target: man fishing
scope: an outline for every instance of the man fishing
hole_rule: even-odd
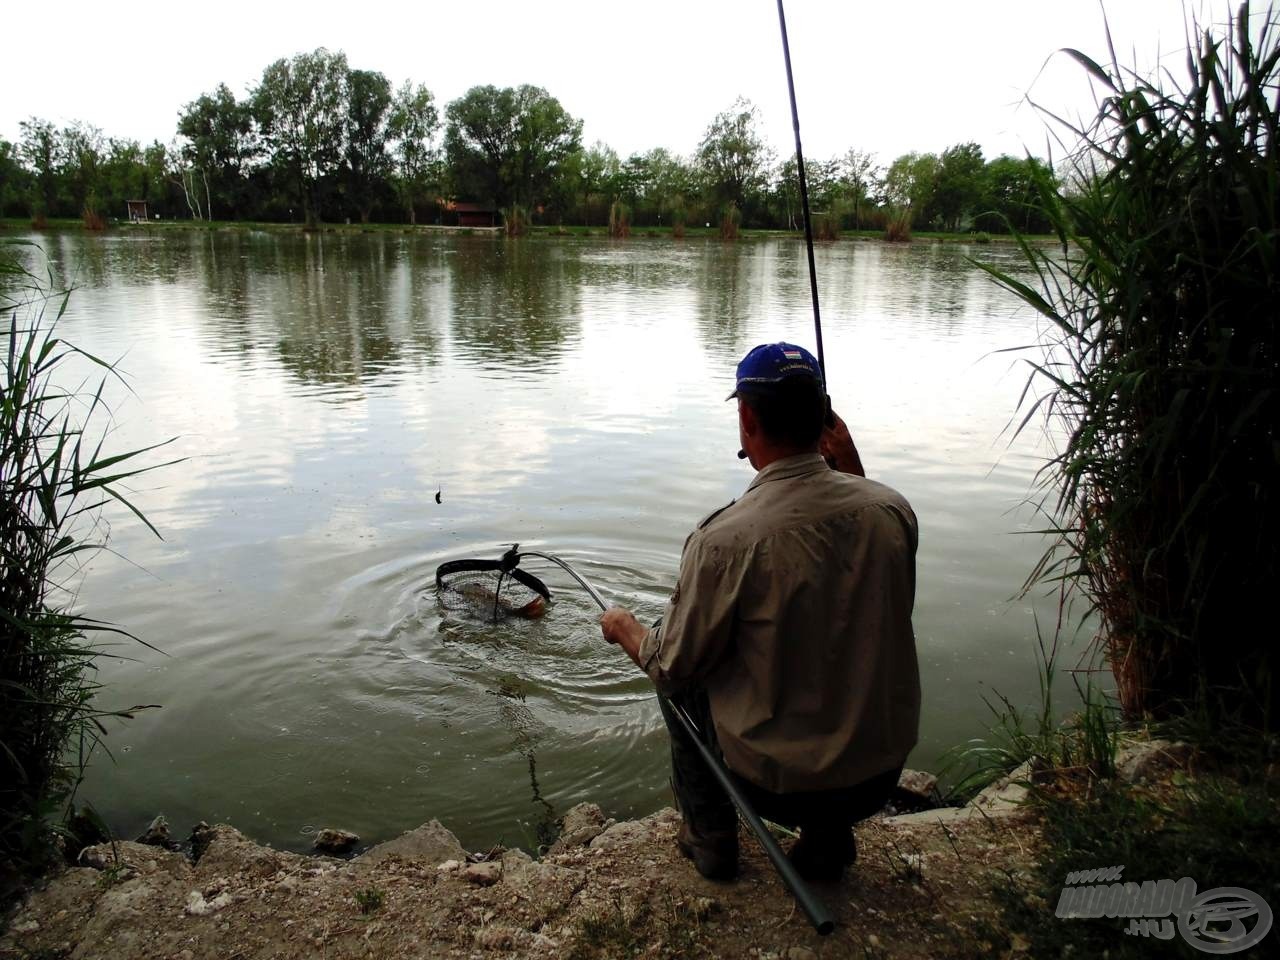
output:
[[[840,418],[825,426],[826,402],[820,365],[807,350],[785,342],[754,347],[737,366],[736,389],[741,452],[758,472],[741,498],[703,519],[685,542],[678,579],[661,621],[646,630],[626,608],[611,607],[600,620],[605,639],[620,646],[665,695],[686,709],[713,752],[722,756],[731,776],[761,816],[800,831],[789,857],[801,876],[811,881],[837,881],[857,856],[852,826],[883,807],[917,738],[920,690],[911,614],[914,600],[917,521],[907,501],[893,489],[865,478],[855,445]],[[672,784],[683,819],[677,846],[708,879],[729,880],[738,874],[738,831],[734,807],[663,698],[659,698],[672,743]]]

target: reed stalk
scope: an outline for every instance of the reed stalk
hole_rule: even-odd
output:
[[[1095,118],[1085,126],[1062,123],[1073,152],[1065,187],[1042,175],[1037,186],[1057,237],[1055,249],[1017,240],[1032,279],[984,265],[995,280],[1031,305],[1046,321],[1013,431],[1041,416],[1057,450],[1039,472],[1040,500],[1052,541],[1025,586],[1064,581],[1098,618],[1097,644],[1114,674],[1121,705],[1128,717],[1176,715],[1191,708],[1273,724],[1280,690],[1271,591],[1275,589],[1280,528],[1280,352],[1277,265],[1280,260],[1280,130],[1277,120],[1280,50],[1275,9],[1252,21],[1248,2],[1221,28],[1191,29],[1183,79],[1166,73],[1153,81],[1119,65],[1114,53],[1103,63],[1075,50],[1066,51],[1104,92]]]
[[[741,221],[741,213],[735,201],[730,201],[723,211],[719,226],[719,235],[722,240],[734,240],[738,238]]]
[[[616,200],[610,205],[608,228],[610,238],[626,238],[630,236],[631,228],[631,212],[629,207],[620,201]]]
[[[52,835],[66,822],[84,766],[111,718],[128,718],[137,707],[119,712],[97,708],[95,666],[105,651],[91,639],[106,634],[130,636],[121,629],[74,611],[71,588],[87,557],[105,545],[103,508],[123,506],[155,533],[155,529],[122,491],[122,483],[154,467],[138,466],[139,458],[156,447],[115,454],[104,452],[106,408],[102,398],[107,381],[119,376],[113,366],[73,346],[56,334],[69,294],[50,295],[49,286],[17,264],[18,241],[0,241],[0,314],[6,318],[0,361],[0,549],[4,559],[0,582],[0,865],[0,886],[11,887],[17,875],[40,867],[50,855]],[[70,360],[87,364],[101,374],[93,393],[67,392],[60,384]]]

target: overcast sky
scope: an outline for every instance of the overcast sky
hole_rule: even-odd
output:
[[[765,136],[780,155],[790,153],[792,136],[775,0],[453,0],[445,3],[221,1],[204,5],[145,2],[20,2],[5,5],[5,40],[0,56],[0,138],[16,140],[20,121],[34,114],[61,124],[78,119],[98,125],[108,136],[170,141],[180,106],[223,82],[242,97],[272,60],[322,46],[345,51],[351,66],[382,71],[396,86],[406,78],[428,85],[442,106],[475,84],[543,86],[584,123],[583,142],[605,141],[623,156],[660,145],[685,155],[693,150],[711,119],[741,94],[759,106]],[[939,151],[957,142],[977,141],[988,155],[1045,151],[1045,122],[1024,98],[1067,113],[1090,112],[1091,96],[1080,69],[1054,51],[1073,45],[1101,58],[1105,51],[1102,12],[1097,0],[785,0],[805,155],[824,158],[854,147],[873,151],[883,163],[908,150]],[[1146,70],[1162,53],[1166,66],[1181,70],[1186,5],[1180,0],[1108,0],[1107,15],[1122,60],[1132,57]],[[1222,20],[1228,4],[1189,0],[1189,7]]]

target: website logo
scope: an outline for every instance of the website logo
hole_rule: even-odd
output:
[[[1122,929],[1129,935],[1170,940],[1176,931],[1190,945],[1206,953],[1227,954],[1239,952],[1259,943],[1270,930],[1273,920],[1272,909],[1260,895],[1241,887],[1217,887],[1198,894],[1196,881],[1188,877],[1137,882],[1122,880],[1123,865],[1069,873],[1054,914],[1063,919],[1094,918],[1129,918],[1129,923]]]

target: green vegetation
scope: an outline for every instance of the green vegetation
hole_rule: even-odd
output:
[[[614,204],[625,205],[633,229],[680,229],[689,224],[720,224],[724,209],[732,203],[744,229],[800,229],[800,201],[794,156],[780,161],[761,135],[758,108],[741,97],[713,118],[687,157],[660,147],[621,158],[605,143],[581,144],[582,121],[570,115],[550,92],[534,86],[475,86],[444,107],[443,125],[431,90],[407,80],[396,90],[382,73],[350,66],[344,53],[320,49],[270,63],[245,98],[238,100],[225,83],[181,106],[173,145],[110,138],[93,125],[77,122],[61,128],[35,116],[22,123],[15,143],[0,138],[0,218],[20,216],[41,228],[50,218],[75,218],[94,228],[127,216],[126,201],[146,201],[148,218],[300,223],[313,230],[323,221],[457,224],[451,201],[473,202],[501,211],[518,204],[529,212],[531,225],[607,227]],[[1040,160],[1003,156],[987,162],[976,145],[965,142],[936,154],[909,154],[882,168],[869,150],[851,149],[828,160],[809,158],[806,167],[812,207],[826,213],[822,235],[891,228],[901,237],[916,231],[1004,233],[1011,224],[1026,232],[1048,229],[1032,181],[1049,170]]]
[[[109,455],[92,432],[107,414],[102,401],[103,386],[118,374],[111,365],[71,346],[56,335],[57,321],[66,305],[67,294],[49,295],[48,286],[19,265],[16,240],[0,245],[0,303],[7,320],[0,399],[0,546],[4,559],[0,588],[0,857],[5,874],[0,881],[6,892],[21,874],[39,869],[52,855],[54,834],[67,821],[84,765],[106,730],[105,719],[131,717],[131,711],[108,711],[95,706],[95,664],[104,651],[89,638],[102,633],[130,636],[119,629],[71,609],[76,574],[86,557],[103,546],[98,515],[111,502],[123,506],[151,526],[121,491],[123,482],[151,468],[134,465],[147,449]],[[96,391],[88,394],[68,393],[59,381],[72,376],[65,368],[86,365],[101,372]]]
[[[385,895],[381,889],[370,887],[358,890],[354,897],[361,914],[367,916],[378,911],[383,906]]]
[[[1185,80],[1163,75],[1173,92],[1118,65],[1067,51],[1106,92],[1093,123],[1067,133],[1080,139],[1066,190],[1042,176],[1036,186],[1058,238],[1057,250],[1021,246],[1035,283],[987,267],[997,281],[1034,307],[1048,322],[1043,354],[1033,362],[1018,430],[1040,412],[1060,449],[1041,472],[1051,545],[1025,585],[1054,584],[1064,610],[1077,599],[1099,624],[1093,650],[1112,670],[1115,703],[1088,685],[1080,690],[1083,710],[1059,727],[1053,701],[1054,648],[1042,649],[1041,707],[1030,715],[1001,698],[993,740],[964,752],[973,770],[957,789],[962,795],[1000,771],[1030,760],[1026,784],[1042,818],[1044,844],[1031,877],[1007,876],[994,890],[1004,912],[1001,926],[982,931],[998,953],[1014,948],[1031,956],[1152,956],[1153,941],[1124,935],[1121,919],[1045,919],[1054,910],[1069,872],[1124,864],[1124,882],[1192,877],[1201,889],[1243,886],[1273,905],[1280,900],[1275,825],[1279,819],[1276,657],[1268,598],[1277,574],[1277,371],[1275,299],[1280,207],[1276,90],[1280,80],[1280,47],[1274,10],[1251,26],[1247,2],[1224,27],[1190,37]],[[1116,777],[1117,744],[1149,734],[1184,742],[1190,758],[1159,775]],[[1198,957],[1199,951],[1179,939],[1160,948]]]
[[[1280,245],[1280,126],[1272,95],[1279,82],[1280,45],[1272,16],[1253,41],[1245,4],[1224,38],[1207,33],[1192,47],[1186,80],[1170,93],[1111,62],[1105,66],[1077,51],[1069,52],[1107,92],[1094,123],[1077,133],[1087,147],[1074,158],[1070,192],[1041,177],[1041,200],[1059,238],[1058,250],[1021,246],[1038,282],[1030,284],[994,269],[991,274],[1050,321],[1042,359],[1033,362],[1022,425],[1042,411],[1052,436],[1065,438],[1060,451],[1041,472],[1052,544],[1027,584],[1060,580],[1099,617],[1098,641],[1112,669],[1125,716],[1171,716],[1205,702],[1211,714],[1274,724],[1280,699],[1276,645],[1268,628],[1280,537],[1280,399],[1276,279]]]
[[[630,209],[620,201],[616,201],[610,206],[609,225],[609,236],[615,238],[625,238],[629,236],[631,231],[631,216]]]

